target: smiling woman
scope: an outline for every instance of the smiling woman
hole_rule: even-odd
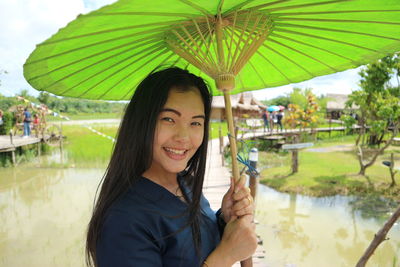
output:
[[[179,68],[170,68],[149,74],[138,86],[128,106],[119,130],[114,151],[102,183],[101,188],[88,229],[87,240],[87,264],[97,266],[216,266],[221,267],[230,266],[236,262],[247,258],[255,251],[257,244],[253,222],[253,205],[249,190],[245,188],[242,181],[233,184],[223,198],[221,209],[215,213],[202,193],[206,161],[211,103],[211,96],[205,83],[201,78]]]

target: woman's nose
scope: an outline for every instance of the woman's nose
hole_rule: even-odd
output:
[[[188,127],[182,125],[178,125],[180,126],[177,126],[175,134],[175,139],[179,141],[185,141],[189,140],[189,131]]]

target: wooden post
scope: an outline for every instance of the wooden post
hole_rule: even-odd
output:
[[[256,173],[252,172],[250,172],[249,185],[250,191],[251,189],[251,194],[254,200],[256,199],[258,183],[258,176]],[[249,154],[249,160],[250,166],[251,166],[255,169],[257,169],[258,155],[258,151],[256,148],[252,148]]]
[[[292,152],[292,174],[297,173],[298,171],[298,149],[293,149]],[[298,143],[298,136],[296,135],[293,136],[293,142],[291,143]]]
[[[60,159],[62,164],[64,162],[63,151],[63,139],[62,128],[62,124],[60,124]]]
[[[219,132],[218,130],[219,134],[219,149],[221,155],[223,152],[223,148],[224,144],[223,143],[223,139],[221,125],[219,125]]]

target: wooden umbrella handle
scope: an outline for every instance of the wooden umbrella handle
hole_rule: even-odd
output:
[[[235,133],[233,119],[231,103],[229,93],[226,91],[224,91],[224,96],[226,115],[228,124],[229,136],[230,147],[232,162],[232,173],[235,183],[239,181],[240,177],[239,169],[237,159],[236,161],[237,153],[236,138]],[[241,261],[241,267],[252,267],[253,265],[252,259],[251,257],[243,261]]]

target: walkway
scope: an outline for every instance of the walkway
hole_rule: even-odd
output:
[[[209,201],[211,206],[214,210],[218,210],[221,206],[222,196],[228,191],[230,183],[230,171],[227,167],[222,166],[222,158],[219,152],[219,139],[214,139],[209,142],[207,166],[204,184],[204,194]],[[263,258],[265,258],[265,252],[263,247],[259,245],[256,252],[253,256],[253,267],[263,267],[268,266],[263,262]],[[226,136],[223,144],[227,144],[228,140]],[[234,265],[235,267],[240,266],[240,264],[238,263]]]

